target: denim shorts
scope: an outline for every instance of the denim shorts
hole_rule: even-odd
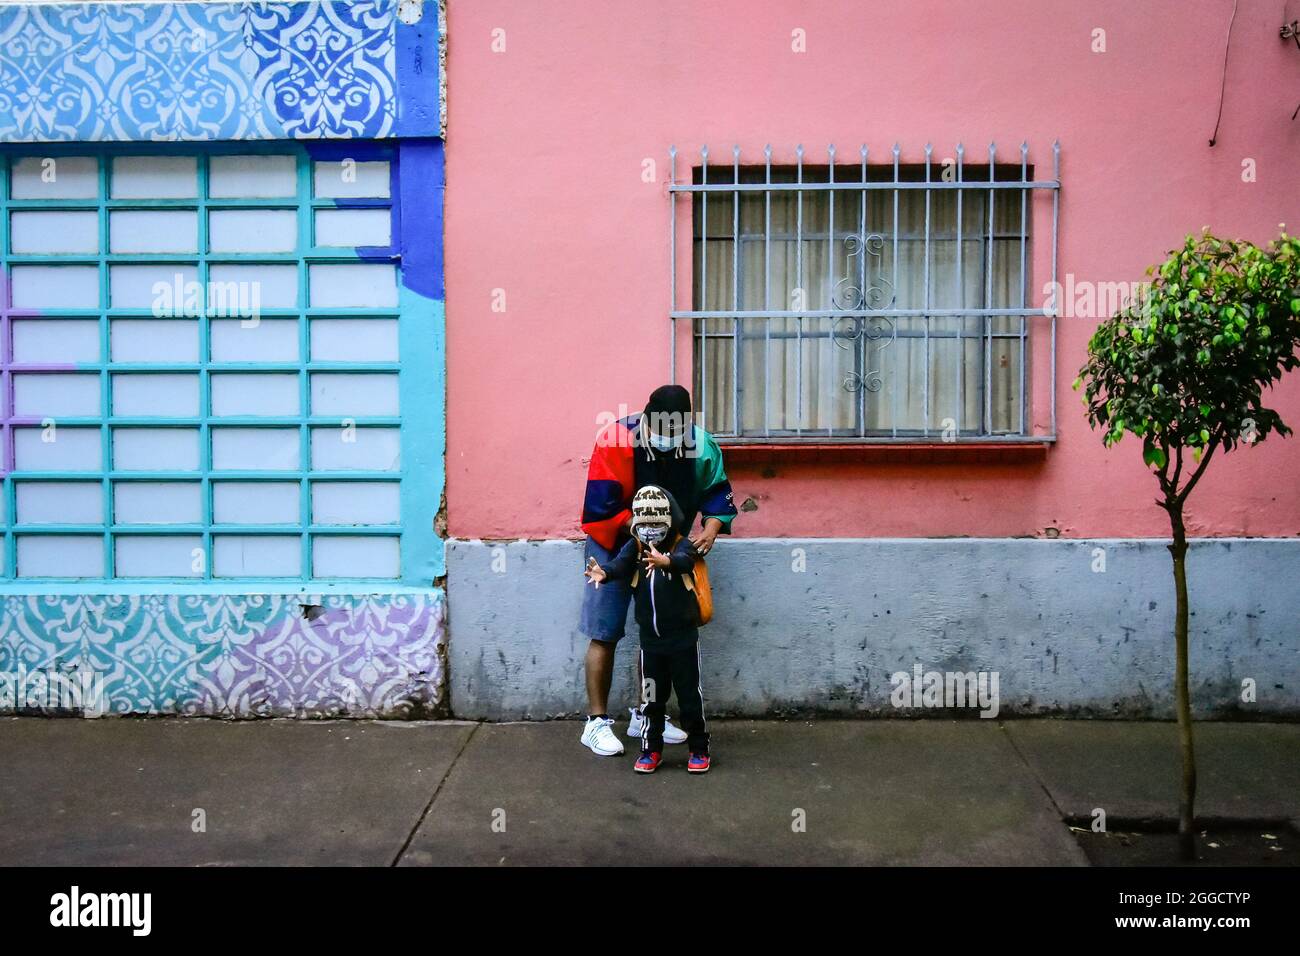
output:
[[[625,635],[627,618],[632,596],[630,581],[603,582],[598,588],[584,580],[584,591],[579,628],[580,632],[591,639],[607,643],[616,643]],[[589,557],[594,557],[602,565],[607,564],[616,556],[616,552],[607,550],[588,535],[584,547],[583,562],[584,568]]]

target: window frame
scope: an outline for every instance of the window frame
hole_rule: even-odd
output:
[[[240,591],[270,589],[334,589],[352,581],[395,586],[410,582],[416,572],[404,541],[410,481],[410,430],[406,422],[408,388],[407,336],[403,334],[399,146],[396,142],[353,141],[316,147],[281,141],[194,144],[5,144],[0,150],[0,256],[3,298],[0,302],[0,452],[3,474],[4,563],[0,583],[6,590],[37,588],[62,581],[129,589],[166,583],[171,587]],[[298,291],[293,308],[261,308],[260,320],[292,319],[296,324],[297,362],[213,361],[211,322],[239,317],[213,313],[205,301],[202,316],[175,315],[197,324],[198,352],[195,362],[114,362],[109,328],[115,319],[156,319],[150,309],[114,308],[110,298],[110,268],[117,263],[196,267],[205,298],[211,265],[295,265]],[[100,383],[99,415],[55,418],[57,428],[94,428],[100,432],[100,468],[88,471],[16,471],[15,434],[21,428],[41,428],[43,423],[15,415],[13,376],[31,371],[98,375]],[[99,360],[57,368],[14,362],[14,319],[97,320],[99,325]],[[12,255],[10,219],[15,211],[93,210],[97,216],[99,248],[96,254]],[[89,265],[98,268],[98,309],[32,309],[13,306],[12,269],[24,265]],[[211,252],[208,240],[210,211],[223,209],[292,209],[297,216],[295,248],[289,252]],[[198,228],[194,253],[115,253],[110,250],[110,212],[121,210],[194,210]],[[113,407],[113,374],[198,374],[199,415],[183,417],[117,416]],[[112,458],[115,428],[197,428],[199,467],[193,471],[118,471]],[[248,417],[212,414],[212,374],[295,374],[298,379],[298,414]],[[364,416],[317,415],[312,408],[312,375],[319,372],[374,373],[396,376],[397,414]],[[312,487],[320,482],[387,482],[397,486],[399,513],[394,523],[381,525],[321,525],[314,517]],[[376,319],[396,322],[398,353],[395,361],[318,361],[310,355],[313,319]],[[393,470],[327,470],[312,467],[312,436],[315,429],[338,429],[348,420],[361,429],[393,430],[401,464]],[[284,198],[213,198],[210,194],[210,160],[225,155],[294,156],[295,194]],[[316,264],[389,264],[394,272],[394,303],[383,307],[320,307],[310,303],[310,269]],[[212,467],[212,432],[223,427],[297,429],[297,469],[245,471]],[[124,156],[183,156],[196,158],[195,198],[111,198],[112,161]],[[20,158],[94,157],[98,190],[94,199],[12,199],[11,169]],[[18,523],[17,485],[24,482],[87,482],[101,485],[102,519],[99,524]],[[182,524],[119,524],[115,514],[115,487],[127,483],[144,485],[159,482],[199,485],[201,521]],[[297,483],[298,521],[279,524],[215,522],[213,487],[223,482]],[[19,541],[24,537],[95,536],[102,538],[102,575],[73,577],[19,575]],[[116,564],[119,538],[188,537],[201,540],[203,572],[193,575],[120,575]],[[300,553],[298,574],[218,575],[214,539],[297,536]],[[397,569],[392,576],[337,575],[316,577],[314,551],[318,538],[395,538]],[[315,234],[319,209],[388,209],[392,228],[387,247],[320,247]],[[387,198],[317,197],[314,164],[348,157],[360,162],[389,162]]]
[[[742,326],[751,320],[794,319],[831,319],[833,324],[819,338],[836,337],[841,319],[852,317],[858,329],[873,317],[911,316],[925,320],[925,423],[921,429],[901,429],[897,419],[875,433],[865,427],[866,414],[857,414],[858,434],[846,435],[834,427],[771,429],[766,411],[772,398],[765,397],[764,421],[757,435],[742,421],[738,364],[734,360],[725,386],[733,390],[731,409],[733,431],[718,429],[718,441],[732,446],[914,444],[1053,444],[1056,437],[1056,323],[1059,305],[1050,296],[1033,306],[1032,275],[1048,273],[1045,237],[1050,234],[1050,287],[1056,290],[1060,176],[1060,145],[1052,143],[1051,178],[1035,178],[1027,143],[1021,143],[1016,163],[998,159],[995,145],[989,145],[987,160],[976,165],[966,162],[964,146],[957,144],[955,158],[935,164],[931,145],[926,144],[923,162],[900,163],[901,148],[895,143],[887,162],[872,162],[865,144],[858,152],[859,163],[841,162],[832,145],[821,163],[807,163],[802,145],[793,150],[793,157],[774,166],[772,146],[765,147],[762,161],[742,160],[740,146],[731,148],[730,163],[710,165],[709,148],[704,146],[679,181],[677,147],[669,148],[670,367],[673,381],[677,381],[679,364],[687,368],[697,397],[697,422],[708,429],[707,366],[700,367],[704,337],[743,341]],[[741,244],[753,240],[740,226],[739,198],[743,192],[770,196],[778,191],[800,193],[853,191],[865,198],[870,190],[894,194],[893,247],[899,230],[898,197],[903,191],[922,191],[926,194],[924,306],[914,309],[869,309],[862,300],[857,309],[705,309],[693,297],[708,281],[702,274],[708,250],[696,248],[718,237],[734,243],[732,268],[733,295],[740,296]],[[1009,191],[1021,207],[1020,230],[1011,238],[1020,240],[1020,303],[1012,309],[967,308],[941,311],[930,306],[930,194],[941,189],[958,189],[959,205],[963,192],[981,191],[990,198]],[[940,316],[982,320],[982,411],[977,431],[963,425],[956,434],[942,432],[929,409],[929,319]],[[990,430],[989,345],[995,338],[1021,339],[1018,392],[1019,426],[1013,433]],[[697,230],[697,209],[707,216],[708,196],[721,193],[732,199],[730,232],[715,238],[711,223]],[[990,319],[1000,314],[1020,318],[1020,332],[990,334]],[[978,234],[982,248],[1003,237],[995,228],[991,201],[982,203],[989,227]],[[722,319],[733,322],[733,332],[702,330],[702,324]],[[841,237],[831,203],[830,221],[815,235]],[[775,239],[769,203],[760,241]],[[1036,363],[1047,368],[1046,381],[1032,382],[1028,370]],[[795,182],[773,180],[773,169],[794,171]],[[801,216],[793,238],[806,242],[814,233],[803,233]],[[858,177],[836,182],[836,171],[852,169]],[[1045,192],[1050,196],[1050,221],[1039,200]],[[963,402],[961,370],[957,372],[957,402]],[[676,326],[682,321],[689,323],[685,344]],[[1033,236],[1040,236],[1041,252],[1029,252]],[[1034,425],[1037,418],[1049,419],[1046,432]],[[1049,327],[1033,335],[1029,327],[1037,322]],[[710,181],[710,170],[723,173]],[[968,176],[977,170],[988,178]],[[796,387],[802,403],[803,383]],[[795,366],[802,375],[802,356]],[[820,171],[820,179],[804,178]]]

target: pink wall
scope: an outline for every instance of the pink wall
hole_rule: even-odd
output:
[[[1282,221],[1300,230],[1300,121],[1289,120],[1300,93],[1300,51],[1278,39],[1282,3],[1242,0],[1234,28],[1219,143],[1210,149],[1231,0],[948,2],[701,2],[574,3],[567,0],[450,0],[446,228],[449,529],[456,538],[574,537],[597,414],[639,405],[668,375],[668,206],[664,184],[667,146],[695,155],[705,142],[717,156],[736,143],[754,160],[768,141],[788,160],[799,142],[820,159],[828,142],[855,157],[861,142],[882,156],[896,139],[914,162],[930,140],[938,158],[960,140],[974,163],[991,139],[1009,154],[1026,138],[1040,159],[1056,137],[1063,144],[1059,272],[1095,282],[1134,281],[1185,234],[1208,224],[1218,232],[1264,242]],[[994,536],[1034,534],[1054,525],[1066,536],[1159,536],[1169,531],[1133,439],[1108,452],[1087,428],[1072,382],[1093,323],[1067,317],[1058,327],[1059,441],[1041,464],[779,464],[770,478],[759,467],[731,468],[738,503],[752,496],[759,508],[737,519],[738,534],[779,536]],[[1300,439],[1274,440],[1215,461],[1191,500],[1192,528],[1201,535],[1300,535]],[[1292,426],[1300,430],[1300,376],[1294,374],[1275,397]],[[641,182],[642,160],[660,163],[660,183]],[[1107,53],[1091,53],[1093,29],[1106,30]],[[791,52],[791,30],[806,31],[807,53]],[[1242,182],[1244,158],[1256,160],[1257,182]],[[506,313],[491,311],[495,289],[505,289]],[[491,50],[496,28],[505,30],[505,53]]]

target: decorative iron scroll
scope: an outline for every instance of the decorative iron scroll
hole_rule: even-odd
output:
[[[851,312],[886,310],[892,307],[896,297],[893,283],[885,277],[881,268],[885,239],[881,234],[852,234],[844,239],[849,275],[837,282],[831,296],[833,308],[840,311]],[[864,347],[864,356],[876,356],[893,342],[895,326],[890,317],[853,315],[835,318],[831,336],[840,348],[854,348],[860,340]],[[883,387],[883,381],[879,367],[849,372],[843,383],[843,390],[851,392],[864,391],[877,392]],[[872,274],[868,257],[876,259],[874,280],[868,281]],[[867,351],[865,347],[867,342],[881,342],[878,346]],[[861,256],[861,267],[854,270],[854,260]],[[841,328],[845,322],[849,324],[848,331]],[[855,271],[860,278],[854,278]]]

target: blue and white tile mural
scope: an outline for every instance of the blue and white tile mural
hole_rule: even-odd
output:
[[[437,0],[313,2],[2,4],[0,24],[0,713],[419,717],[446,712],[445,566],[439,513],[445,476],[440,45]],[[208,287],[187,307],[159,307],[158,286],[185,278],[195,285],[252,284],[265,313],[252,322],[221,312]]]
[[[436,712],[441,700],[444,618],[441,592],[368,595],[30,594],[0,599],[0,699],[0,712],[86,715],[169,714],[240,718],[275,716],[423,717]]]
[[[229,3],[148,3],[6,4],[0,11],[0,141],[196,141],[308,138],[370,138],[439,134],[436,5],[430,2],[414,26],[398,21],[398,0],[352,0],[348,2],[259,2]]]

